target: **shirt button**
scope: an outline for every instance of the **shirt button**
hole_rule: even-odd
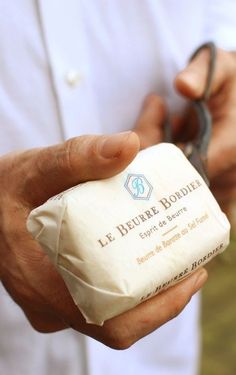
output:
[[[66,74],[65,79],[68,85],[72,87],[76,87],[79,83],[81,81],[81,77],[80,73],[76,70],[69,70]]]

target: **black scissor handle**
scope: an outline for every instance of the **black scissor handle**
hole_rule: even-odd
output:
[[[200,99],[206,102],[209,98],[212,86],[212,83],[215,69],[216,61],[217,50],[215,45],[214,42],[207,42],[198,47],[196,51],[194,52],[190,58],[190,62],[191,61],[198,55],[198,53],[204,49],[209,49],[210,53],[209,67],[204,91],[202,96]]]

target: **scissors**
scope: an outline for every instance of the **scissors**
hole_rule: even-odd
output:
[[[211,136],[212,126],[212,119],[206,103],[209,98],[215,69],[216,61],[216,47],[213,42],[209,42],[200,46],[193,54],[190,59],[190,61],[203,49],[209,49],[210,55],[209,65],[207,78],[204,92],[201,98],[196,100],[192,100],[190,103],[197,116],[198,128],[197,134],[194,140],[191,141],[186,144],[183,150],[184,153],[187,158],[199,173],[209,187],[209,182],[207,170],[207,153],[210,140]],[[173,142],[171,126],[170,122],[167,121],[164,126],[165,132],[165,142]]]

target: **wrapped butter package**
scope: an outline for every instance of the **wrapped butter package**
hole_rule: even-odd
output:
[[[104,321],[132,308],[143,301],[155,295],[186,277],[225,249],[229,241],[230,225],[204,181],[180,150],[172,144],[163,143],[140,152],[134,160],[122,173],[108,179],[83,183],[50,199],[46,203],[32,211],[28,219],[27,228],[41,245],[62,276],[73,299],[88,323],[102,325]]]

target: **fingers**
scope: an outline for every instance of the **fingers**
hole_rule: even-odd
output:
[[[234,127],[234,122],[232,116],[227,115],[221,119],[214,124],[213,132],[211,141],[209,146],[208,157],[208,165],[209,177],[212,179],[217,178],[228,172],[230,170],[234,170],[236,166],[236,150],[235,143],[236,133]],[[223,176],[221,181],[224,181]]]
[[[196,99],[201,98],[204,92],[208,74],[210,54],[208,49],[202,49],[196,56],[188,65],[183,71],[178,74],[175,80],[175,86],[178,92],[184,96],[192,99]],[[231,77],[235,74],[235,60],[232,54],[221,49],[217,49],[216,65],[212,85],[212,89],[211,94],[213,94],[219,90],[226,82],[230,82]]]
[[[163,125],[165,118],[166,114],[166,110],[163,99],[156,95],[152,94],[147,97],[145,101],[141,112],[135,126],[134,131],[138,135],[140,139],[141,149],[151,146],[160,142],[163,140]]]
[[[215,70],[213,78],[211,96],[208,102],[209,109],[212,115],[213,125],[211,141],[209,146],[208,155],[208,169],[210,180],[220,176],[229,170],[236,167],[235,129],[235,102],[236,82],[235,78],[236,66],[236,60],[234,54],[218,49]],[[177,75],[175,82],[177,90],[183,95],[189,98],[194,99],[201,98],[204,92],[207,78],[210,54],[208,50],[204,49],[192,60],[184,70]]]
[[[73,303],[69,303],[70,307],[68,310],[68,314],[64,314],[64,320],[59,319],[57,315],[46,313],[42,311],[35,311],[32,309],[25,309],[25,313],[31,324],[38,332],[52,332],[67,328],[70,326],[79,331],[94,338],[108,346],[114,349],[125,349],[129,347],[141,338],[152,332],[171,319],[177,316],[183,309],[189,301],[194,293],[196,293],[205,283],[207,279],[207,273],[205,269],[200,269],[190,276],[175,286],[148,300],[137,306],[133,309],[105,322],[102,327],[86,323],[78,309]]]
[[[63,322],[55,315],[53,315],[48,312],[47,313],[39,312],[31,310],[25,310],[24,312],[28,320],[34,329],[42,333],[50,333],[59,331],[64,329],[69,328],[68,325]]]
[[[22,175],[26,176],[22,190],[22,193],[27,201],[34,205],[40,204],[52,196],[79,183],[86,181],[110,177],[122,171],[133,159],[139,150],[140,146],[138,136],[133,132],[127,132],[109,136],[83,136],[71,139],[63,144],[38,150],[33,150],[25,153],[19,156],[17,165],[22,165],[20,172],[22,181]]]
[[[150,333],[171,319],[178,315],[189,301],[194,293],[195,293],[203,286],[207,279],[207,273],[205,269],[200,269],[190,276],[178,284],[164,292],[144,302],[133,309],[121,315],[106,322],[103,327],[90,326],[91,332],[86,332],[89,334],[103,342],[104,344],[116,349],[125,349],[135,343],[136,341]]]
[[[135,132],[127,132],[109,136],[85,136],[72,139],[61,145],[42,149],[36,152],[34,156],[26,166],[27,174],[27,178],[24,185],[24,194],[33,206],[40,204],[52,196],[81,182],[110,177],[120,172],[133,160],[140,148],[140,141],[142,148],[155,144],[161,141],[163,137],[163,123],[165,116],[165,108],[163,100],[159,97],[155,95],[150,95],[146,100],[135,127]]]
[[[227,205],[231,203],[235,202],[236,196],[236,169],[232,169],[224,173],[211,181],[211,189],[213,193],[219,204],[223,207],[227,204]]]
[[[140,136],[143,148],[161,141],[162,137],[162,126],[165,114],[164,102],[158,97],[152,94],[146,101],[144,105],[143,110],[136,124],[135,132],[126,132],[108,136],[83,136],[71,139],[64,143],[56,146],[45,148],[32,150],[5,158],[1,164],[0,173],[4,178],[7,193],[9,192],[17,193],[18,198],[23,200],[31,208],[41,204],[54,195],[82,182],[110,177],[122,171],[133,159],[140,149]]]

